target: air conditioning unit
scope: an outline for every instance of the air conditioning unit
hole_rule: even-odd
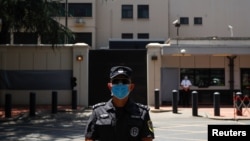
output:
[[[75,22],[75,26],[78,27],[83,27],[85,23],[83,19],[84,18],[76,18]]]
[[[84,22],[83,18],[76,18],[76,23],[79,24],[84,24]]]

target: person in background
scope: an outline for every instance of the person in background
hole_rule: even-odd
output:
[[[132,74],[132,68],[125,66],[113,66],[110,71],[110,82],[108,83],[108,87],[111,92],[111,98],[109,101],[96,104],[93,106],[93,110],[91,115],[86,126],[85,133],[85,141],[146,141],[152,141],[154,138],[154,134],[153,125],[149,114],[149,110],[148,106],[138,103],[134,102],[129,96],[130,92],[134,89],[134,85],[131,78]]]
[[[188,76],[184,76],[184,78],[181,82],[181,89],[180,104],[184,107],[189,107],[190,97],[191,97],[190,94],[191,96],[191,91],[190,89],[192,85],[191,81],[188,79]]]

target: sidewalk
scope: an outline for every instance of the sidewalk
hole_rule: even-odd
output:
[[[213,119],[238,120],[250,120],[250,108],[242,108],[242,112],[241,110],[242,115],[237,114],[237,109],[232,107],[220,107],[219,112],[219,116],[217,110],[217,117],[215,114],[215,110],[213,107],[209,106],[201,106],[203,107],[198,107],[197,112],[197,116],[207,118]],[[13,107],[12,110],[11,114],[11,118],[5,118],[5,112],[3,107],[0,108],[0,121],[8,121],[15,120],[24,115],[29,115],[29,107],[25,106],[21,107]],[[72,111],[71,106],[57,106],[57,111],[61,113],[69,111],[84,112],[85,107],[77,107],[77,109],[73,110]],[[170,112],[174,114],[172,108],[172,106],[160,106],[159,109],[154,109],[156,108],[151,106],[149,110],[153,113],[162,112]],[[182,115],[194,116],[192,107],[177,107],[177,114],[179,113],[183,113]],[[47,114],[51,114],[51,106],[37,106],[36,109],[36,114],[46,113]]]
[[[13,106],[11,112],[11,117],[7,118],[5,116],[5,109],[2,107],[0,107],[0,122],[3,121],[9,121],[16,120],[20,118],[25,116],[25,117],[29,116],[29,106]],[[45,115],[43,114],[51,115],[52,113],[52,106],[46,105],[39,105],[41,106],[36,106],[36,113],[35,118],[36,116]],[[71,106],[57,106],[57,113],[72,112],[78,113],[79,112],[83,112],[85,108],[86,107],[77,107],[77,109],[72,109]]]
[[[242,108],[241,112],[238,111],[238,115],[237,113],[237,109],[233,107],[220,107],[219,110],[219,115],[217,110],[215,113],[215,109],[213,107],[209,106],[208,107],[202,106],[203,107],[198,107],[197,111],[197,115],[201,117],[209,118],[210,119],[214,119],[219,120],[217,119],[224,120],[250,120],[250,108]],[[172,106],[162,106],[158,108],[160,109],[155,109],[155,107],[150,107],[151,111],[151,112],[155,113],[160,112],[172,112],[174,115],[172,108]],[[177,113],[184,113],[187,115],[193,115],[193,111],[192,107],[178,107],[177,109]],[[239,115],[240,112],[243,115]],[[217,115],[214,114],[216,113]]]
[[[56,113],[52,113],[51,106],[37,106],[35,116],[29,116],[29,107],[17,107],[12,107],[12,118],[5,118],[4,110],[3,107],[0,107],[0,125],[1,129],[0,138],[1,140],[10,141],[35,141],[33,140],[40,141],[84,141],[84,132],[89,116],[91,115],[92,109],[88,107],[77,107],[77,109],[71,109],[71,106],[57,106],[58,109]],[[172,106],[162,106],[158,109],[153,108],[155,107],[150,107],[150,114],[153,121],[154,119],[154,125],[156,136],[155,141],[169,140],[170,141],[188,140],[205,141],[207,137],[207,124],[220,124],[224,123],[241,124],[249,124],[250,118],[250,113],[246,111],[243,112],[243,116],[235,116],[234,113],[235,111],[233,107],[220,108],[220,116],[214,116],[214,111],[213,107],[199,107],[197,110],[197,116],[193,116],[192,113],[193,109],[190,107],[178,107],[177,113],[173,113]]]

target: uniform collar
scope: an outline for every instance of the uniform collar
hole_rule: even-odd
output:
[[[140,112],[137,105],[130,99],[128,99],[128,100],[124,107],[123,107],[125,111],[126,111],[131,114],[133,114],[140,113]],[[112,99],[110,99],[105,106],[105,108],[107,111],[111,110],[115,111],[115,107],[112,102]]]

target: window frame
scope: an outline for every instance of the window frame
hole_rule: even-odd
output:
[[[133,19],[133,5],[125,4],[127,5],[121,5],[121,18],[124,19]]]
[[[194,25],[202,25],[203,24],[203,20],[202,17],[194,17]]]
[[[138,33],[137,36],[138,39],[149,39],[149,33]]]
[[[137,18],[140,19],[149,19],[149,5],[137,5]]]
[[[93,15],[93,7],[92,3],[68,3],[68,13],[69,17],[92,17]],[[72,15],[70,14],[73,13]]]
[[[250,96],[250,68],[240,68],[240,78],[241,86],[241,90],[244,95],[246,95]]]
[[[189,25],[189,17],[180,17],[180,24],[183,25]]]
[[[194,87],[195,86],[199,87],[220,86],[225,86],[225,69],[223,68],[181,68],[180,71],[180,81],[187,75],[191,81]]]
[[[121,36],[122,39],[133,39],[133,33],[122,33]]]

